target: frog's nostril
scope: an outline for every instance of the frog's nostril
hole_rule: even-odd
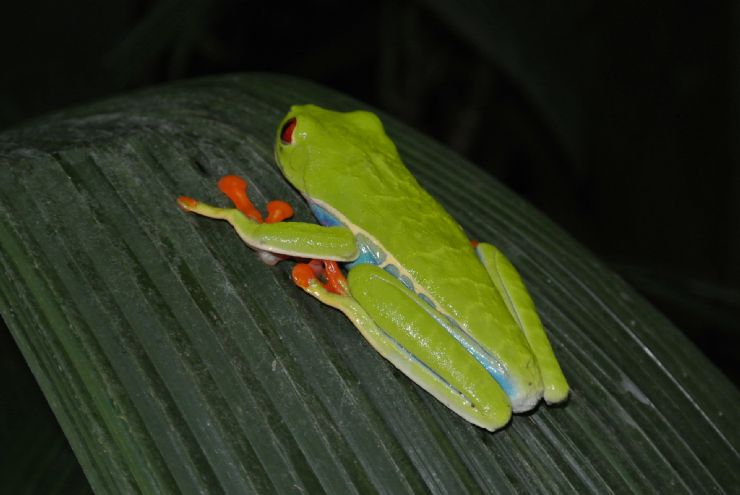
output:
[[[295,117],[287,121],[283,126],[281,130],[281,141],[285,144],[292,144],[293,140],[293,133],[297,122]]]

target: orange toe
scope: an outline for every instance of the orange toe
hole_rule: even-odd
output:
[[[268,213],[265,223],[274,223],[282,221],[293,216],[294,212],[291,206],[287,202],[279,200],[275,200],[268,203],[267,208]]]
[[[192,198],[185,196],[180,196],[177,200],[179,206],[185,210],[188,211],[196,207],[198,203],[198,201]]]
[[[331,292],[341,295],[347,295],[344,289],[347,285],[346,279],[341,271],[337,262],[325,260],[324,263],[324,274],[327,281],[325,288]]]
[[[312,268],[306,263],[299,263],[294,266],[292,272],[292,278],[295,284],[303,288],[307,288],[311,280],[317,278]]]
[[[243,179],[234,175],[228,175],[221,178],[218,182],[218,187],[234,204],[241,212],[259,223],[263,222],[262,216],[251,202],[247,194],[248,183]]]

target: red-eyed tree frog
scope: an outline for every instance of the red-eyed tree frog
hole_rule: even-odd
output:
[[[492,431],[507,425],[512,413],[533,409],[542,397],[548,404],[565,401],[570,391],[530,297],[516,269],[493,244],[471,242],[456,221],[418,183],[405,166],[377,116],[365,111],[341,113],[307,105],[293,107],[277,129],[275,159],[284,176],[305,198],[321,225],[281,221],[293,214],[287,203],[270,202],[266,223],[248,199],[245,180],[230,175],[219,180],[219,187],[234,201],[236,208],[217,208],[184,196],[179,198],[180,207],[202,216],[229,221],[244,242],[260,253],[264,261],[272,264],[288,256],[324,261],[296,264],[292,279],[307,293],[344,313],[375,350],[425,390],[469,422]],[[342,262],[348,273],[346,280],[336,262]]]

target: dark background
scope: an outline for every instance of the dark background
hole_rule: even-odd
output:
[[[237,71],[268,71],[286,73],[317,81],[370,103],[447,144],[521,194],[587,246],[656,305],[737,384],[740,337],[740,150],[736,137],[740,128],[740,3],[727,1],[699,3],[661,0],[650,2],[581,1],[552,7],[551,2],[470,1],[244,2],[233,0],[81,0],[65,1],[4,2],[0,10],[0,128],[10,127],[38,115],[105,96],[178,79]],[[9,400],[0,417],[2,431],[18,429],[19,419],[45,404],[7,331],[0,332],[3,375]],[[72,481],[79,476],[72,465],[54,460]]]

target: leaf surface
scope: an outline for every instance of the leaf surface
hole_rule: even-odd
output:
[[[62,426],[95,492],[315,493],[620,492],[731,493],[740,487],[738,446],[740,398],[737,390],[679,331],[598,260],[535,209],[456,154],[387,117],[381,116],[410,169],[476,239],[494,242],[522,272],[573,390],[565,407],[539,407],[493,435],[463,421],[380,358],[342,315],[310,298],[290,282],[288,262],[269,268],[245,247],[227,224],[186,215],[176,207],[175,197],[184,194],[217,204],[227,204],[214,185],[220,176],[234,173],[246,178],[258,208],[279,197],[296,206],[298,220],[311,221],[310,211],[273,165],[272,146],[276,126],[291,104],[314,103],[343,111],[364,106],[346,97],[303,81],[263,73],[194,80],[127,95],[53,115],[0,135],[0,311]]]

